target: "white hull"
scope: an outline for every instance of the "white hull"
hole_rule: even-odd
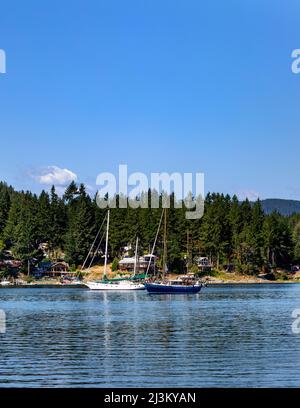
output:
[[[126,281],[106,282],[94,282],[92,281],[85,284],[92,290],[109,290],[113,291],[128,290],[143,290],[146,288],[143,284],[130,281]]]
[[[4,280],[0,282],[0,285],[3,286],[10,286],[11,284],[11,282],[9,281]]]

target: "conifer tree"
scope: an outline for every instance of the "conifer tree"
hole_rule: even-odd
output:
[[[89,251],[91,245],[95,237],[95,217],[93,211],[94,207],[90,198],[86,193],[83,183],[81,184],[79,190],[79,194],[72,194],[68,199],[69,202],[68,207],[68,226],[65,238],[65,243],[64,247],[67,261],[72,264],[78,265],[82,264]]]
[[[8,217],[8,215],[10,207],[11,201],[9,192],[6,186],[0,184],[0,236],[1,238],[3,233]]]
[[[24,262],[24,269],[26,269],[25,261],[28,263],[36,259],[37,261],[41,258],[42,254],[38,245],[41,243],[38,214],[39,206],[37,197],[28,192],[15,195],[10,210],[8,220],[5,230],[5,236],[14,255],[18,259]]]
[[[292,234],[289,226],[285,219],[277,212],[275,211],[268,215],[265,219],[262,232],[264,241],[264,250],[265,262],[267,267],[273,267],[287,265],[291,262],[292,258],[292,252],[293,248],[292,241]]]
[[[66,232],[67,220],[67,214],[66,207],[62,199],[56,194],[55,188],[56,187],[52,186],[50,196],[50,217],[49,240],[49,248],[52,254],[56,259],[57,255],[57,251],[63,247],[64,241],[64,236]]]

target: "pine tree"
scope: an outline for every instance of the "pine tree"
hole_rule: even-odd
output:
[[[11,202],[11,189],[4,183],[0,183],[0,236],[1,238],[7,221]]]
[[[251,268],[253,272],[258,272],[263,265],[263,237],[262,230],[264,219],[264,215],[261,204],[260,200],[257,200],[254,204],[252,208],[252,213],[249,234],[250,234],[251,254]]]
[[[50,217],[49,238],[49,248],[52,253],[54,257],[57,257],[57,251],[63,247],[64,240],[64,236],[66,232],[67,220],[67,215],[66,208],[62,199],[57,196],[54,185],[51,189],[49,217]]]
[[[39,207],[37,197],[27,192],[28,193],[18,194],[15,198],[10,209],[8,220],[5,230],[5,235],[8,240],[13,253],[16,258],[24,262],[24,269],[26,268],[25,261],[29,264],[30,261],[35,258],[38,260],[41,258],[42,254],[39,248],[40,241],[39,221],[37,215]]]
[[[292,240],[292,235],[291,230],[286,218],[282,216],[277,212],[274,211],[264,219],[263,230],[262,230],[264,242],[264,250],[265,262],[267,267],[274,267],[287,265],[291,262],[292,258],[293,247]]]
[[[65,243],[64,247],[67,261],[77,266],[83,263],[89,251],[91,245],[95,237],[95,217],[93,211],[94,207],[90,198],[86,193],[83,185],[81,184],[78,195],[69,198],[68,219],[68,228],[65,237]]]
[[[299,263],[300,261],[300,221],[294,226],[293,233],[293,237],[294,247],[293,256],[296,263]]]
[[[219,269],[221,261],[227,260],[229,256],[230,242],[230,226],[228,212],[228,204],[223,195],[217,194],[207,195],[205,206],[203,221],[202,223],[200,236],[206,252],[208,253],[210,258],[215,262],[217,269]]]
[[[240,204],[236,195],[232,197],[228,218],[229,216],[229,223],[231,231],[231,257],[235,263],[240,264],[241,262],[241,251],[240,253],[241,245],[241,232],[243,228],[242,212],[240,208]]]
[[[38,232],[41,242],[45,242],[49,243],[50,238],[51,234],[51,220],[50,205],[50,201],[49,194],[43,190],[40,195],[38,201],[38,211],[36,215],[37,219],[38,228]]]

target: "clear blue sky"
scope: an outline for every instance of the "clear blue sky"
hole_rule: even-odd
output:
[[[66,169],[77,175],[77,180],[93,186],[98,172],[116,171],[118,164],[127,163],[130,171],[205,172],[206,190],[242,195],[300,199],[300,125],[300,76],[291,73],[291,51],[300,47],[300,4],[298,0],[206,0],[125,0],[38,1],[2,0],[0,16],[0,48],[5,50],[7,57],[7,74],[0,76],[0,135],[1,143],[0,178],[17,187],[39,191],[48,184],[39,175],[47,175],[48,165]]]

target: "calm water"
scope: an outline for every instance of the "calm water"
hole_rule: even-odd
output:
[[[197,295],[161,295],[151,296],[144,292],[111,293],[95,292],[83,289],[0,289],[0,306],[7,314],[7,333],[0,335],[0,386],[29,387],[53,386],[74,387],[80,386],[113,387],[159,386],[180,387],[184,386],[207,387],[261,387],[300,386],[300,335],[293,334],[291,329],[293,309],[300,308],[300,285],[294,284],[272,285],[210,286]]]

